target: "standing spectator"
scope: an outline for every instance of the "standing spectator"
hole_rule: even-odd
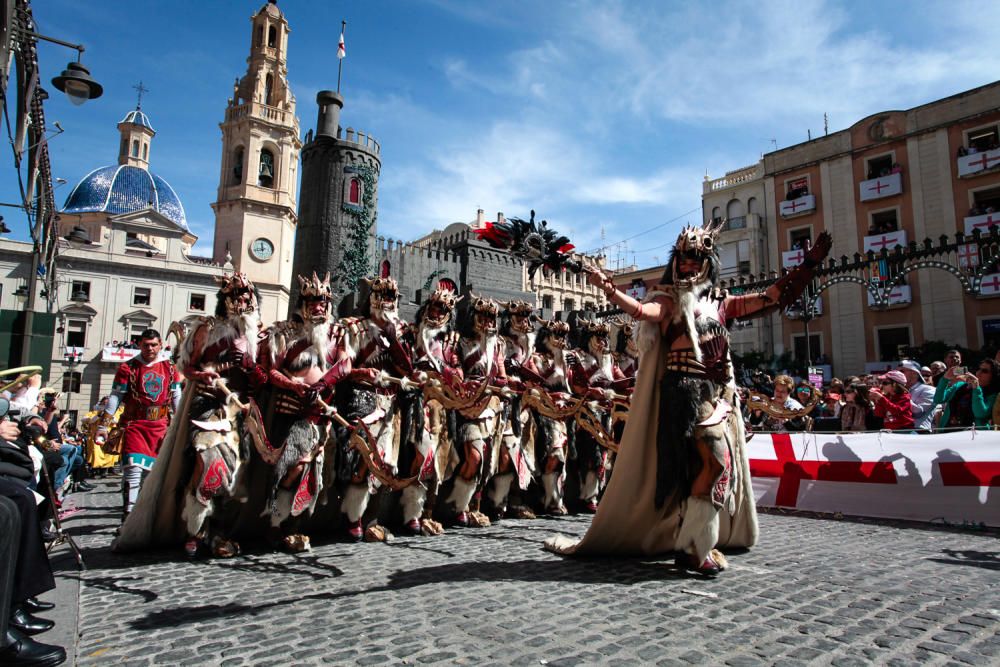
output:
[[[935,405],[935,389],[923,382],[920,364],[912,360],[903,360],[897,369],[905,376],[908,390],[911,399],[913,420],[915,429],[929,431],[932,427],[932,421]]]
[[[944,374],[948,367],[941,361],[935,361],[930,364],[931,377],[932,379],[931,384],[936,387],[938,387]]]
[[[872,410],[867,386],[860,383],[854,383],[845,388],[845,402],[840,411],[841,429],[847,431],[862,431],[866,430],[868,418]]]
[[[946,353],[944,361],[945,366],[949,369],[956,366],[960,366],[962,362],[961,353],[956,349],[952,349]]]
[[[897,430],[912,429],[914,424],[910,394],[907,390],[907,379],[900,371],[890,371],[880,378],[880,389],[874,389],[870,391],[874,404],[874,414],[884,419],[883,428],[890,430]]]
[[[1000,387],[1000,366],[994,359],[982,359],[974,373],[957,374],[957,367],[949,369],[945,375],[946,380],[938,387],[935,397],[937,402],[944,404],[941,423],[942,427],[965,427],[974,425],[980,428],[989,425]]]

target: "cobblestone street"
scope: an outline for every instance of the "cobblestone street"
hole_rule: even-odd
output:
[[[453,530],[438,538],[398,538],[390,544],[348,544],[318,540],[311,553],[295,556],[258,551],[232,560],[185,562],[178,551],[122,558],[107,551],[117,519],[115,479],[89,494],[73,496],[85,510],[65,523],[81,545],[89,570],[79,572],[70,558],[57,558],[59,590],[52,598],[71,606],[79,589],[77,664],[182,665],[398,664],[539,665],[610,664],[914,664],[997,664],[1000,660],[1000,546],[994,534],[771,514],[761,515],[761,545],[749,552],[730,555],[731,569],[713,582],[679,575],[666,560],[565,560],[542,550],[542,540],[554,532],[583,534],[590,518],[506,522],[484,530]]]

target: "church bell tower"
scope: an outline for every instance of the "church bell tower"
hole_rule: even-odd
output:
[[[265,323],[284,318],[288,310],[289,290],[292,280],[292,257],[297,220],[295,196],[298,160],[302,144],[299,135],[299,121],[295,113],[295,100],[287,81],[288,22],[274,0],[270,0],[252,18],[250,50],[246,75],[236,81],[222,124],[222,158],[217,200],[212,206],[216,216],[213,259],[219,263],[231,262],[237,270],[246,273],[261,291],[261,316]]]

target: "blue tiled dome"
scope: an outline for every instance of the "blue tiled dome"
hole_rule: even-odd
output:
[[[122,214],[152,208],[184,229],[189,231],[183,206],[172,187],[162,178],[143,168],[126,165],[112,165],[96,169],[83,178],[70,194],[64,206],[63,212],[70,213],[103,212],[111,214]]]
[[[152,131],[155,132],[147,115],[138,109],[136,109],[129,112],[119,123],[129,123],[138,125],[147,128]]]

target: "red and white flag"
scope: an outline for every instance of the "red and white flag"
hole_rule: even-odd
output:
[[[339,38],[337,56],[339,60],[345,58],[346,54],[344,35],[342,31]]]

